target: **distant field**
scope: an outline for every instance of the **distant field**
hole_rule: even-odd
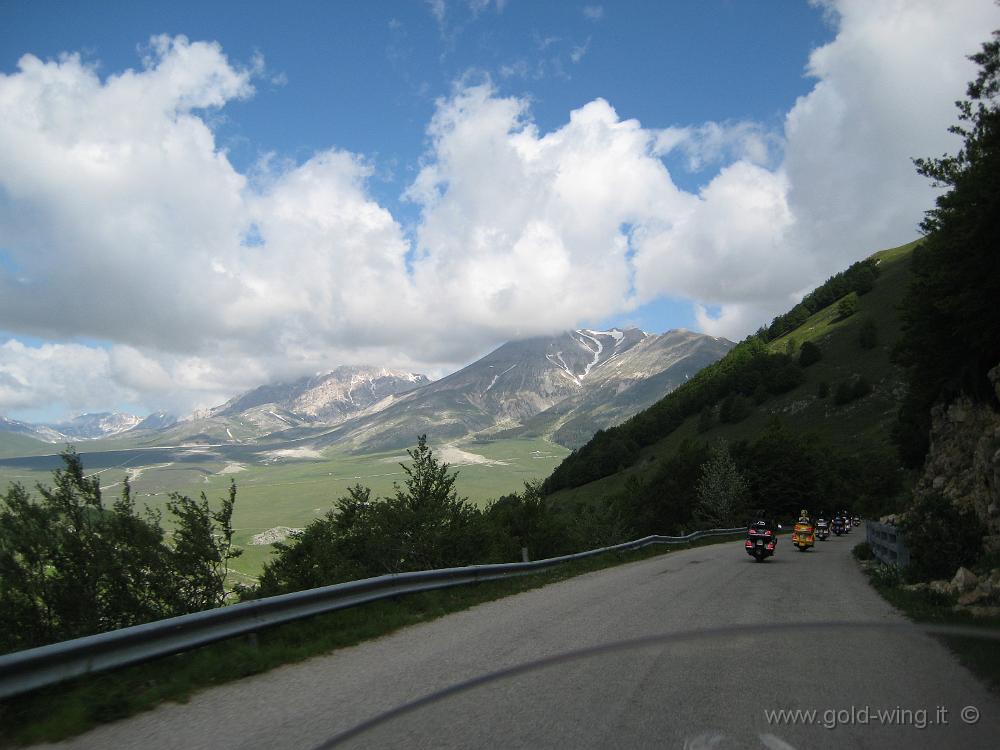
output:
[[[314,456],[260,455],[241,445],[201,451],[172,449],[130,450],[86,454],[91,444],[80,445],[86,470],[100,474],[107,500],[120,492],[122,479],[128,472],[137,501],[163,511],[170,492],[196,496],[203,491],[213,501],[225,495],[231,477],[237,482],[238,494],[234,518],[236,540],[246,551],[234,564],[238,573],[255,578],[271,552],[271,545],[249,545],[252,536],[275,526],[299,528],[329,510],[347,487],[358,483],[370,487],[377,496],[392,493],[393,484],[406,478],[399,464],[409,460],[404,451],[353,456],[330,448]],[[547,477],[569,451],[542,438],[434,447],[436,455],[458,471],[457,491],[480,507],[506,493],[521,489],[525,481]],[[0,461],[0,488],[5,489],[14,480],[32,488],[36,482],[50,483],[52,469],[62,464],[57,456],[34,457],[20,461],[8,458]]]

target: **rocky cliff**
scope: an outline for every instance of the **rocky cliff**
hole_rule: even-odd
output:
[[[1000,551],[1000,414],[992,405],[975,403],[963,396],[946,405],[938,404],[932,411],[931,447],[923,471],[914,493],[919,497],[934,493],[941,493],[959,507],[972,509],[988,527],[988,535],[983,542],[985,551]],[[1000,403],[1000,364],[988,373]]]

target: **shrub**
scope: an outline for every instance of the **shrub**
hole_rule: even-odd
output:
[[[878,342],[878,334],[876,322],[871,318],[866,318],[862,324],[859,333],[859,344],[864,349],[874,349]]]
[[[862,376],[856,376],[848,381],[842,381],[838,386],[835,392],[834,400],[837,405],[843,405],[849,403],[865,396],[871,393],[873,388],[869,381]]]
[[[804,368],[816,363],[822,359],[822,353],[818,345],[810,341],[805,341],[801,346],[799,354],[799,365]]]
[[[898,586],[902,581],[902,571],[896,564],[880,564],[871,569],[871,576],[873,581],[876,586],[890,588]]]
[[[830,384],[826,381],[822,381],[818,384],[817,391],[817,398],[824,399],[828,397],[830,393]]]
[[[851,292],[840,300],[837,308],[838,318],[842,320],[848,318],[858,311],[858,296],[856,292]]]
[[[861,542],[852,549],[852,553],[855,558],[860,561],[865,561],[873,559],[873,552],[870,543],[866,542]]]
[[[960,510],[941,494],[931,494],[917,500],[909,509],[901,526],[905,544],[910,554],[910,564],[907,569],[907,577],[915,582],[952,577],[959,566],[972,566],[981,554],[985,529],[974,512]]]
[[[175,493],[167,507],[174,519],[172,535],[165,535],[158,513],[137,513],[128,480],[124,481],[122,495],[108,507],[103,502],[99,477],[85,475],[81,458],[70,449],[61,455],[66,468],[53,471],[53,487],[36,485],[40,497],[34,497],[22,486],[14,483],[6,493],[0,493],[0,652],[21,649],[125,627],[221,605],[233,592],[225,587],[229,561],[241,553],[232,543],[231,517],[236,498],[235,483],[219,511],[212,511],[203,493],[200,502]]]

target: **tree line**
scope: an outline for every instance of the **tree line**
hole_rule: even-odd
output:
[[[906,369],[908,390],[900,410],[895,437],[906,465],[920,467],[929,448],[930,410],[935,403],[950,401],[959,394],[1000,407],[987,373],[1000,362],[1000,155],[1000,32],[996,31],[979,52],[969,58],[979,66],[978,76],[967,86],[967,100],[957,102],[960,123],[949,129],[964,140],[957,155],[915,160],[918,172],[947,190],[936,199],[936,207],[927,212],[921,226],[926,236],[912,258],[913,282],[901,306],[904,333],[895,351],[895,360]]]
[[[233,543],[232,515],[236,499],[236,487],[231,482],[229,495],[213,511],[203,493],[199,500],[175,493],[166,506],[175,526],[169,534],[161,526],[161,515],[148,509],[138,513],[127,478],[120,496],[108,508],[103,501],[98,476],[86,477],[80,457],[70,449],[62,455],[64,467],[53,472],[53,486],[38,485],[35,497],[22,484],[12,484],[0,498],[0,652],[18,650],[224,605],[235,593],[226,585],[230,561],[242,553]]]

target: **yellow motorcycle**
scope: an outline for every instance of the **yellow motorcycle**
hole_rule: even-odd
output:
[[[800,551],[804,552],[815,544],[815,537],[814,528],[811,523],[800,521],[794,525],[792,537],[792,542]]]

